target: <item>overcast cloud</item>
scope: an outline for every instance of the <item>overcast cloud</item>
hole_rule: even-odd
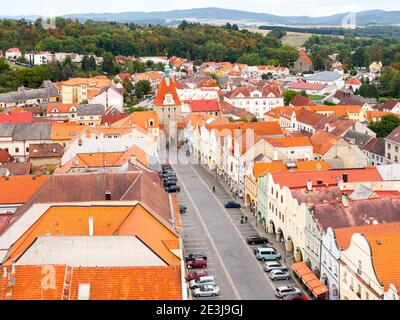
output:
[[[175,9],[186,9],[204,7],[218,7],[268,13],[285,16],[303,15],[312,16],[323,16],[352,11],[361,11],[374,9],[391,10],[400,10],[400,0],[336,0],[332,1],[324,0],[213,0],[198,0],[194,1],[188,0],[79,0],[14,0],[7,2],[7,5],[2,5],[0,11],[0,15],[38,15],[51,16],[72,13],[109,12],[144,11],[167,11]]]

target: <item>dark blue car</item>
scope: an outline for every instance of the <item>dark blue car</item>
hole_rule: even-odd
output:
[[[225,208],[241,208],[241,205],[238,203],[231,201],[225,203]]]

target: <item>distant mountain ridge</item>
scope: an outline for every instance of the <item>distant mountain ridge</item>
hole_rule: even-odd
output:
[[[343,19],[348,13],[344,13],[320,17],[294,16],[279,16],[266,13],[259,13],[246,11],[209,7],[207,8],[201,8],[182,10],[143,12],[136,11],[132,12],[110,13],[93,13],[73,14],[63,15],[64,18],[78,19],[79,21],[92,20],[107,22],[136,23],[140,24],[157,23],[167,25],[171,25],[176,24],[185,19],[186,20],[196,22],[205,22],[217,24],[222,24],[228,21],[242,25],[259,25],[263,24],[280,25],[325,25],[340,26]],[[400,24],[400,11],[369,10],[356,13],[356,23],[359,25],[376,24]],[[12,18],[34,20],[39,16],[20,16],[14,17],[0,16],[1,19],[8,18]]]

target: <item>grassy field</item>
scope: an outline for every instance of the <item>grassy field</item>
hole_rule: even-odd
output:
[[[287,35],[282,38],[281,40],[284,45],[288,45],[293,47],[298,48],[302,47],[307,40],[312,36],[312,34],[306,33],[291,32],[287,32]]]

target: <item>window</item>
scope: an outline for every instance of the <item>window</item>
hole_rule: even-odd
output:
[[[19,153],[19,148],[17,146],[15,149],[15,153]]]

